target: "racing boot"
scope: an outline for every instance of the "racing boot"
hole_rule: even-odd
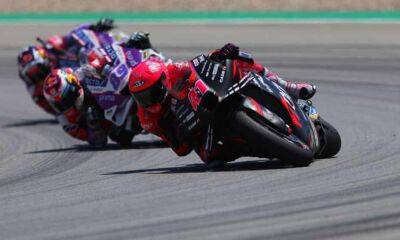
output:
[[[316,86],[312,84],[306,83],[297,83],[286,81],[286,86],[284,87],[285,89],[289,94],[297,99],[307,100],[312,98],[315,95],[316,91]]]
[[[306,83],[296,83],[288,81],[285,80],[281,78],[276,74],[270,71],[266,68],[264,68],[264,75],[270,80],[276,83],[287,91],[290,95],[296,99],[301,99],[306,100],[310,99],[315,95],[316,91],[316,86],[312,84]]]

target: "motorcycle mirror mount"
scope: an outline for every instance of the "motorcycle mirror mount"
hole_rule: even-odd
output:
[[[226,59],[226,70],[224,78],[224,81],[225,83],[232,79],[233,75],[233,60],[231,59]]]

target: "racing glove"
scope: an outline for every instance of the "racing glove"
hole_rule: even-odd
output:
[[[89,29],[98,32],[106,32],[114,28],[115,28],[114,21],[113,19],[107,18],[101,18],[97,23],[90,26]]]
[[[239,47],[231,43],[229,43],[225,45],[220,49],[212,53],[211,53],[210,57],[211,59],[219,62],[223,61],[227,59],[235,59],[238,57],[239,53]]]
[[[126,47],[128,47],[140,49],[145,49],[152,48],[149,37],[150,34],[149,33],[141,32],[136,32],[132,34],[126,43]]]

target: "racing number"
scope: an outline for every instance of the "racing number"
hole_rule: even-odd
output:
[[[201,80],[197,80],[194,85],[189,91],[188,96],[188,98],[194,110],[197,111],[199,105],[203,96],[209,89],[209,87]]]
[[[128,67],[124,64],[120,64],[112,70],[112,71],[109,78],[111,83],[115,90],[118,90],[119,85],[122,80],[123,79],[127,76],[129,71]]]

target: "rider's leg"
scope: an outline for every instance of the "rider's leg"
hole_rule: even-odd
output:
[[[297,83],[289,81],[287,81],[279,77],[276,73],[269,71],[269,69],[265,68],[264,69],[264,74],[267,78],[276,83],[286,90],[289,94],[298,99],[302,99],[306,100],[312,98],[313,96],[316,92],[316,86],[312,84],[306,83]]]

